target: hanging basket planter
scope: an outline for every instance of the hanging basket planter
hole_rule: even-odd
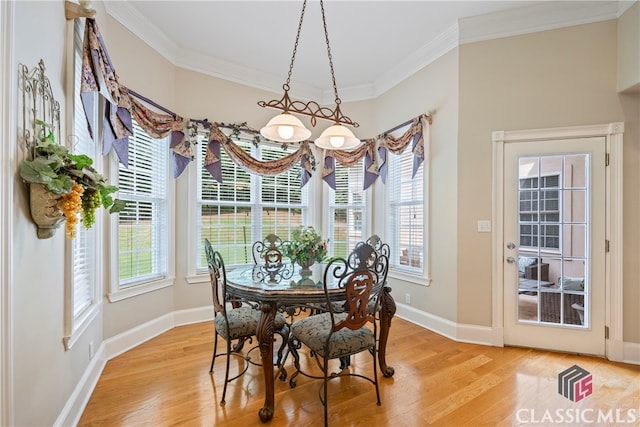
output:
[[[62,195],[56,195],[49,191],[44,184],[36,183],[29,184],[30,196],[30,206],[31,216],[34,222],[37,226],[37,237],[40,239],[47,239],[53,237],[56,231],[65,220],[66,218],[58,205]]]

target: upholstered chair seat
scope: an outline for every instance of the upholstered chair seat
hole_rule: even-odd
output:
[[[321,356],[325,356],[325,345],[331,330],[332,325],[331,318],[331,313],[326,312],[301,319],[293,323],[291,330],[291,334],[308,347],[315,353]],[[327,357],[330,359],[336,358],[357,353],[373,346],[375,342],[375,337],[372,330],[367,328],[360,328],[356,330],[345,328],[336,332],[332,335],[328,345],[328,352]],[[340,323],[346,319],[348,313],[339,313],[334,315],[335,322]]]

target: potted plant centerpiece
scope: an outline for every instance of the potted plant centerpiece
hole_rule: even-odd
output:
[[[322,262],[327,255],[327,241],[322,240],[320,234],[311,226],[300,226],[292,231],[292,239],[283,246],[283,254],[291,259],[292,262],[296,262],[302,267],[301,271],[301,275],[311,275],[310,267],[316,262]]]
[[[112,198],[112,194],[118,191],[117,187],[108,184],[105,178],[92,167],[93,160],[84,154],[74,155],[65,147],[56,142],[48,124],[36,119],[36,124],[39,128],[36,145],[31,149],[31,158],[22,160],[19,167],[20,176],[30,186],[30,205],[32,218],[38,227],[38,238],[51,238],[61,223],[66,219],[66,237],[75,238],[77,222],[80,220],[85,228],[89,228],[95,223],[95,210],[101,206],[113,213],[121,211],[125,208],[126,202]]]

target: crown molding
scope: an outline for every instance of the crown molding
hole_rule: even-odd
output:
[[[180,47],[169,38],[143,15],[126,1],[103,1],[107,13],[135,35],[151,47],[167,60],[177,66],[177,58]]]
[[[536,3],[526,7],[462,19],[389,70],[385,72],[373,82],[366,82],[360,85],[341,88],[341,99],[345,102],[360,101],[374,98],[384,93],[461,44],[525,34],[618,18],[637,1],[622,0],[618,1],[548,1]],[[282,91],[282,77],[201,54],[179,46],[166,36],[126,1],[104,1],[105,7],[108,14],[176,66],[247,86],[278,93]],[[334,102],[334,94],[332,89],[323,90],[315,86],[296,82],[291,88],[291,95],[299,99],[312,100],[328,105]]]
[[[468,18],[460,20],[460,38],[459,43],[463,44],[556,29],[618,18],[618,2],[614,1],[553,1],[551,2],[542,2],[525,7]]]
[[[392,69],[384,73],[375,81],[373,97],[377,97],[411,76],[458,46],[459,42],[459,26],[457,22],[406,58],[400,62]]]

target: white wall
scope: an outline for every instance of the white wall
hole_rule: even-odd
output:
[[[17,163],[25,153],[16,149],[16,159],[3,160],[3,166],[10,168],[13,185],[13,197],[11,257],[12,280],[10,284],[12,293],[11,319],[13,376],[13,424],[18,425],[52,425],[87,367],[89,360],[89,341],[102,342],[102,325],[100,321],[94,322],[71,350],[65,351],[62,341],[64,312],[65,237],[62,229],[51,239],[39,240],[29,214],[27,188],[20,180],[14,179]],[[62,136],[66,134],[65,122],[67,61],[68,47],[72,42],[66,39],[67,24],[62,2],[15,2],[14,43],[13,51],[15,56],[13,72],[18,73],[18,64],[24,64],[31,70],[43,58],[54,95],[61,105]],[[16,148],[18,141],[2,141]],[[23,103],[14,99],[12,103],[16,108]]]

